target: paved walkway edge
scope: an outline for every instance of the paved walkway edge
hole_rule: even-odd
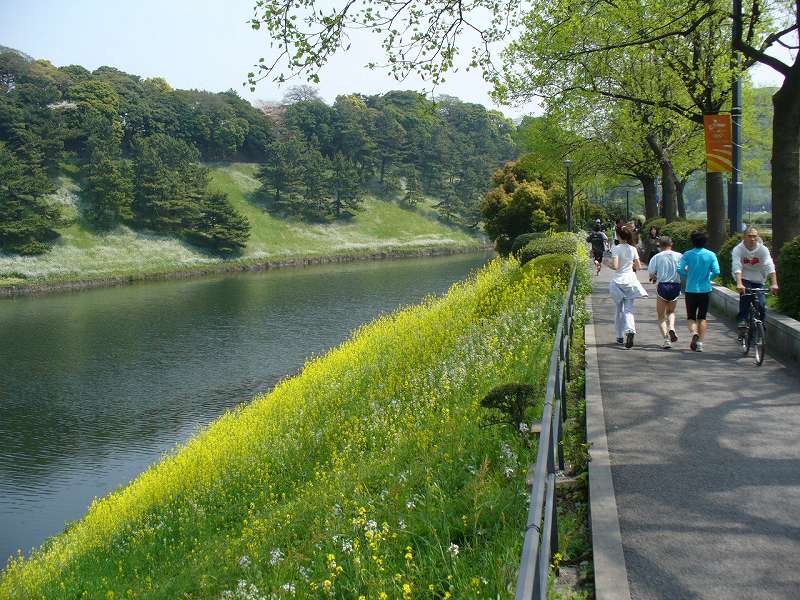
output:
[[[600,379],[593,314],[592,320],[587,323],[585,329],[585,380],[587,441],[589,445],[589,487],[595,590],[596,600],[631,600],[623,549],[609,456]],[[591,295],[586,300],[586,308],[592,313]]]

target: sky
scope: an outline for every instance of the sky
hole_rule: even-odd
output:
[[[0,45],[10,46],[36,58],[48,59],[57,66],[78,64],[92,70],[105,64],[142,77],[164,77],[174,88],[224,91],[232,88],[248,100],[280,101],[290,85],[302,84],[305,80],[295,80],[281,88],[266,80],[260,83],[254,93],[242,85],[260,56],[269,56],[268,40],[265,31],[254,31],[247,22],[252,16],[255,0],[88,0],[0,0]],[[414,77],[398,83],[385,71],[365,69],[364,65],[371,61],[380,62],[383,55],[378,36],[362,33],[353,39],[350,51],[335,57],[322,71],[319,92],[324,101],[332,102],[337,95],[356,92],[374,94],[396,89],[430,90],[430,85]],[[462,71],[448,75],[447,81],[434,91],[438,94],[446,94],[497,109],[512,117],[540,113],[536,103],[515,107],[497,107],[489,98],[489,87],[478,71]],[[780,77],[767,67],[759,65],[751,71],[755,85],[780,85]]]
[[[232,88],[247,100],[280,100],[291,85],[306,84],[306,80],[296,79],[281,88],[267,80],[260,82],[254,94],[242,84],[260,56],[269,56],[268,38],[264,30],[254,31],[247,22],[253,15],[254,0],[142,0],[123,2],[116,0],[0,0],[0,45],[10,46],[35,58],[47,59],[57,66],[78,64],[92,70],[105,64],[143,77],[164,77],[174,88],[222,91]],[[402,82],[395,81],[386,71],[365,69],[364,65],[371,61],[381,62],[382,54],[378,36],[363,33],[353,38],[350,52],[335,57],[321,73],[321,82],[317,86],[323,99],[332,103],[337,95],[357,92],[373,94],[399,89],[430,91],[430,84],[411,77]],[[436,89],[435,93],[455,96],[464,101],[479,103],[514,117],[536,112],[536,104],[513,108],[494,105],[488,95],[490,88],[478,71],[462,71],[447,76],[447,82]]]

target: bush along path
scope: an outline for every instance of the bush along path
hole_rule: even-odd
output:
[[[382,318],[358,330],[349,341],[307,364],[300,374],[277,385],[272,392],[226,415],[122,489],[92,504],[86,515],[28,557],[13,559],[0,577],[0,598],[268,598],[277,597],[400,598],[511,597],[514,590],[526,513],[525,473],[537,446],[512,427],[489,424],[495,419],[479,400],[502,383],[531,382],[539,400],[568,272],[521,267],[515,260],[496,260],[472,279],[452,287],[446,296]],[[541,413],[541,400],[526,413],[528,423]]]

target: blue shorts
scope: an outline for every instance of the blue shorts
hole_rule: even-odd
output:
[[[675,301],[680,295],[680,283],[676,282],[666,282],[657,284],[657,295],[665,301],[670,302]]]

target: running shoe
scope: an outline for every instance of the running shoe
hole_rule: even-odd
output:
[[[698,352],[702,352],[703,350],[703,342],[698,341],[695,346],[695,351]]]
[[[669,330],[669,338],[672,343],[674,343],[678,341],[678,337],[675,331],[673,330]]]
[[[616,338],[617,345],[618,344],[622,344],[624,343],[624,339],[622,338]]]
[[[662,344],[662,348],[665,349],[670,349],[672,345],[671,341],[669,337],[665,337]]]
[[[693,352],[697,350],[697,346],[699,339],[699,335],[697,334],[693,334],[690,344],[690,348]]]
[[[625,336],[625,347],[627,348],[631,348],[634,344],[634,332],[627,332]]]

